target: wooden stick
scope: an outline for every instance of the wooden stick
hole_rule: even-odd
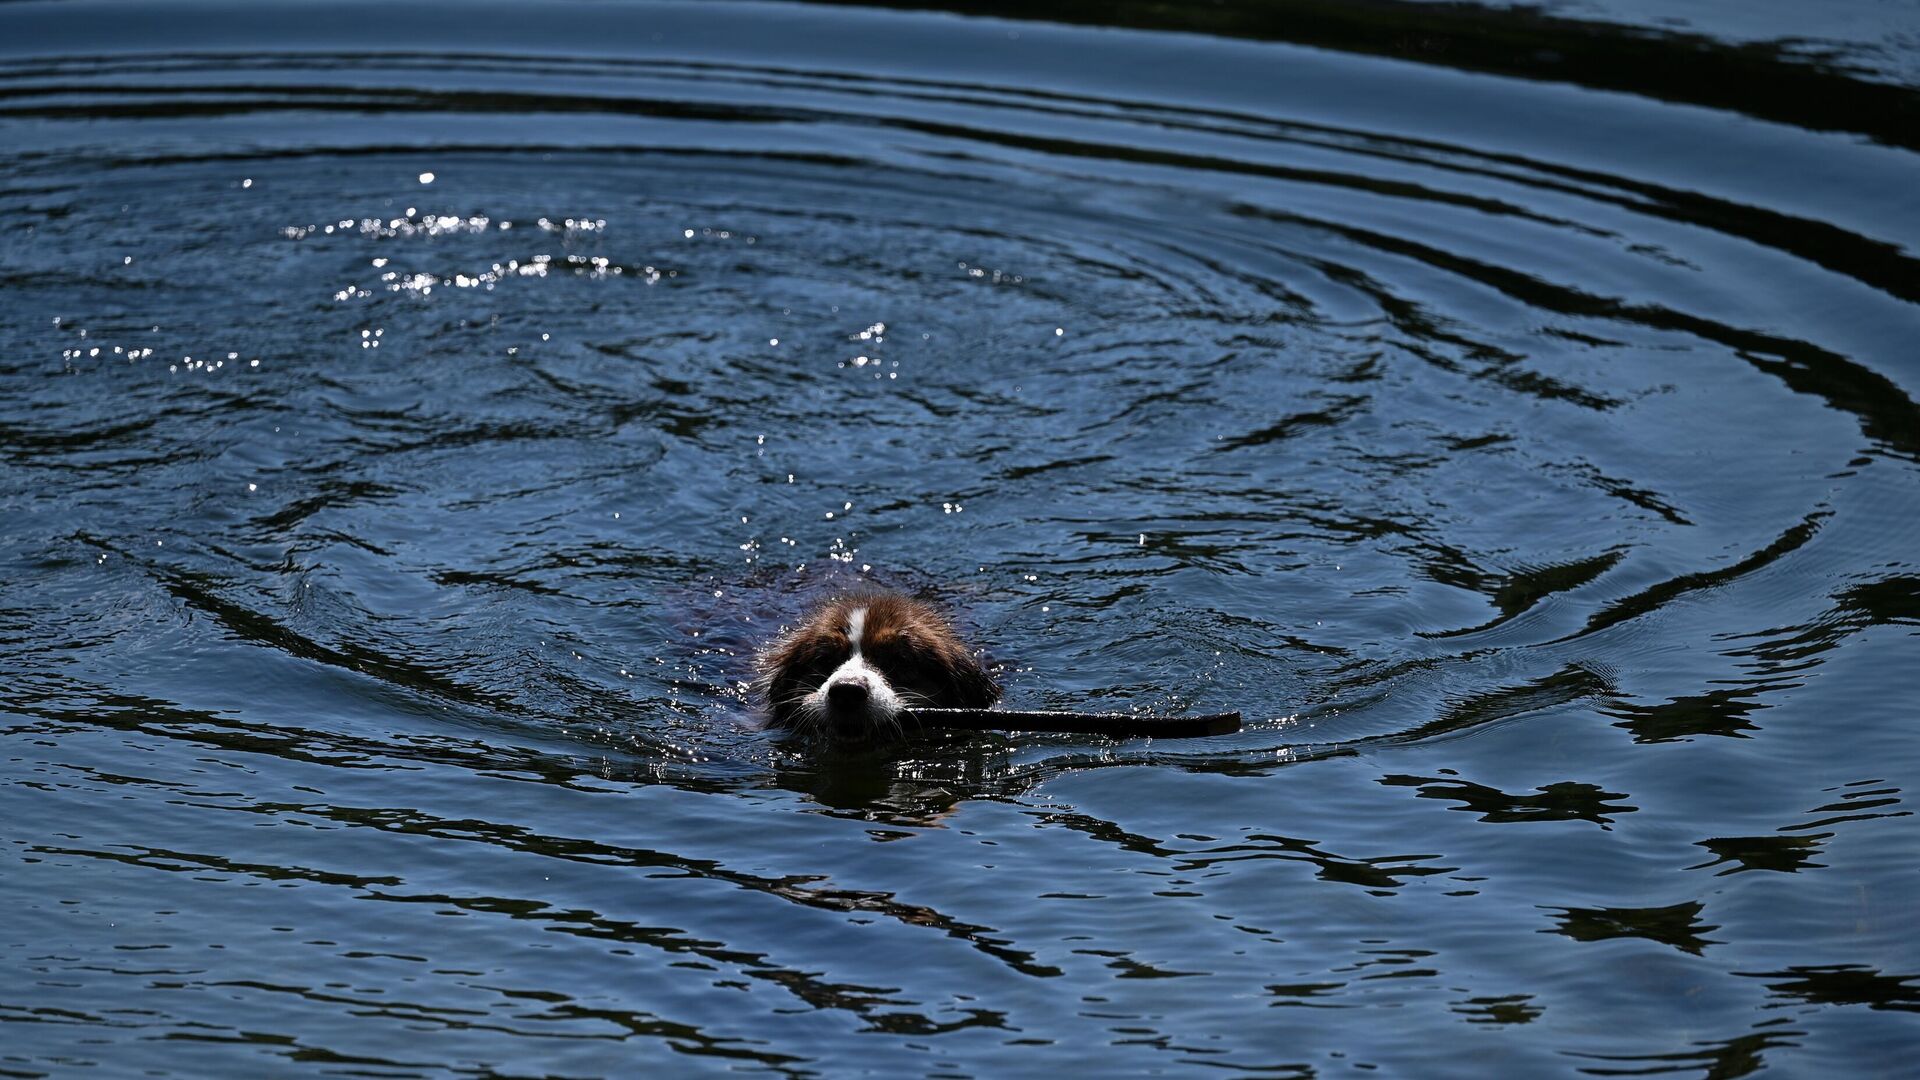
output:
[[[1129,713],[1107,713],[957,708],[915,708],[904,711],[903,718],[930,727],[970,730],[989,730],[1092,733],[1119,736],[1152,736],[1170,738],[1185,738],[1231,734],[1241,729],[1241,715],[1238,711],[1194,716],[1159,717]]]

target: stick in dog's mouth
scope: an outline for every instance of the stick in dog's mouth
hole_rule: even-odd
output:
[[[1038,710],[1007,710],[991,708],[913,708],[906,711],[905,718],[919,726],[971,730],[1092,733],[1119,737],[1132,736],[1187,738],[1231,734],[1241,730],[1241,714],[1237,711],[1209,714],[1164,717],[1129,713]]]
[[[992,709],[1001,690],[943,615],[926,603],[895,593],[876,591],[841,597],[816,608],[799,626],[762,652],[760,688],[773,726],[809,736],[861,740],[902,736],[913,728],[1063,732],[1181,738],[1227,734],[1240,729],[1240,713],[1163,717],[1136,714]]]

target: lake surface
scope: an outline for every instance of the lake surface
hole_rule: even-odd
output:
[[[1920,1052],[1920,201],[1915,6],[1859,0],[1838,10],[1722,5],[1666,22],[1644,5],[1229,5],[1177,10],[1061,4],[1053,22],[851,5],[0,3],[0,1076],[881,1075],[1903,1076]],[[1245,712],[1243,732],[1201,741],[950,734],[873,752],[807,750],[755,727],[751,652],[820,597],[867,582],[918,592],[953,609],[1022,707]]]

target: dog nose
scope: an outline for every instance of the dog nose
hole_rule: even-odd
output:
[[[871,688],[867,680],[860,677],[852,677],[835,682],[828,687],[827,696],[829,705],[836,710],[852,710],[862,708],[870,696]]]

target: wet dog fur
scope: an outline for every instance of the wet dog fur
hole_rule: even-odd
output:
[[[987,707],[999,698],[1000,687],[955,632],[950,621],[934,607],[896,592],[869,592],[841,596],[817,607],[797,626],[760,654],[760,688],[771,726],[805,736],[846,741],[870,741],[897,738],[904,734],[902,711],[915,707]]]

